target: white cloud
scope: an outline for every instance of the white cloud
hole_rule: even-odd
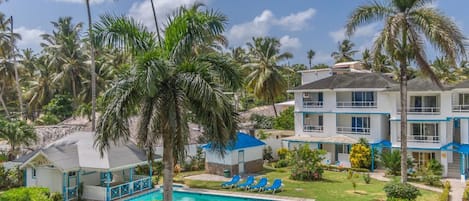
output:
[[[186,6],[194,4],[196,2],[208,4],[208,0],[159,0],[154,2],[157,15],[158,22],[161,26],[165,24],[167,20],[167,16],[169,15],[181,6]],[[139,2],[134,3],[129,10],[129,16],[130,16],[140,21],[148,27],[153,30],[155,30],[155,26],[152,9],[151,2],[146,0],[145,1]]]
[[[57,2],[73,3],[85,3],[85,0],[53,0]],[[90,0],[90,3],[93,4],[100,4],[106,2],[110,2],[113,0]]]
[[[238,45],[242,45],[253,37],[264,36],[268,34],[273,27],[277,27],[291,31],[299,31],[303,29],[308,26],[308,21],[313,17],[316,11],[311,8],[307,9],[307,10],[295,13],[290,14],[290,15],[278,18],[269,10],[264,10],[260,15],[255,17],[252,21],[234,25],[229,29],[227,33],[227,37],[231,44]]]
[[[332,63],[333,60],[330,54],[331,53],[317,52],[316,53],[313,59],[313,63],[324,63],[329,64],[327,63]]]
[[[356,29],[354,34],[353,37],[357,38],[364,37],[368,37],[373,36],[378,32],[379,24],[377,23],[371,23],[371,24],[364,26],[359,27]],[[330,32],[329,31],[329,35],[333,40],[334,42],[338,42],[343,40],[346,38],[345,31],[346,31],[345,28],[343,28],[338,30]]]
[[[301,47],[301,44],[299,39],[295,37],[291,37],[288,35],[284,35],[286,36],[281,37],[279,41],[280,41],[281,45],[282,51],[288,51],[295,50]]]
[[[31,48],[35,51],[39,51],[40,47],[40,44],[43,38],[40,36],[46,32],[44,30],[36,29],[35,28],[31,29],[22,26],[13,30],[15,31],[15,32],[20,34],[22,39],[17,43],[19,49]]]

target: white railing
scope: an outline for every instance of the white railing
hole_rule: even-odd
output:
[[[321,125],[304,125],[303,127],[303,131],[306,132],[323,132],[323,126]]]
[[[440,112],[440,107],[408,107],[407,110],[408,114],[439,114]],[[398,108],[398,113],[401,113],[401,108]]]
[[[377,107],[377,102],[375,101],[337,101],[336,103],[336,107],[339,108],[373,108]]]
[[[455,112],[469,112],[469,105],[453,105],[452,107],[452,111]]]
[[[337,133],[344,134],[350,134],[365,135],[369,135],[371,130],[370,128],[356,127],[337,127]]]
[[[322,108],[323,106],[323,101],[319,101],[307,100],[303,99],[303,107],[306,108]]]
[[[440,143],[440,137],[438,136],[425,136],[419,135],[413,136],[415,135],[410,135],[407,137],[407,141],[409,142],[422,143]],[[401,139],[399,135],[398,137],[398,141],[401,141]]]

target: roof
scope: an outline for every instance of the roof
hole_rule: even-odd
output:
[[[110,148],[101,155],[98,149],[94,145],[94,133],[90,132],[75,132],[44,147],[39,150],[25,161],[22,167],[26,166],[31,161],[36,157],[40,155],[44,156],[51,163],[58,168],[65,171],[78,169],[99,170],[114,170],[126,168],[132,166],[146,163],[147,160],[146,153],[140,149],[132,142],[111,143]]]
[[[455,85],[453,88],[469,88],[469,80],[464,80],[466,81],[463,81]]]
[[[295,136],[284,138],[282,140],[287,141],[291,141],[310,142],[326,143],[343,144],[354,144],[358,143],[358,140],[354,138],[348,136],[342,135],[335,135],[333,136],[324,137],[314,136]]]
[[[293,91],[297,90],[320,89],[333,89],[356,88],[390,88],[394,87],[399,84],[390,78],[384,75],[376,73],[346,73],[342,74],[338,74],[319,80],[299,86],[293,89]]]
[[[229,151],[236,150],[246,148],[261,146],[265,145],[265,143],[258,139],[245,133],[239,132],[237,134],[236,142],[230,142],[231,146],[230,146],[225,149]],[[205,145],[202,147],[205,149],[210,149],[211,147],[211,143],[209,143]]]
[[[443,88],[441,88],[434,82],[431,79],[423,77],[418,77],[413,79],[412,79],[407,82],[407,91],[437,91],[450,90],[451,88],[450,86],[444,85],[443,84]],[[393,91],[399,91],[400,89],[399,84],[392,89],[389,90]]]
[[[333,65],[333,68],[339,68],[350,67],[350,65],[360,64],[363,62],[357,61],[351,61],[347,62],[340,62]]]

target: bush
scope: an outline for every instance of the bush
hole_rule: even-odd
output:
[[[413,201],[417,199],[417,197],[421,195],[421,192],[415,187],[407,183],[391,182],[389,183],[388,183],[384,186],[384,190],[386,194],[387,198],[388,201],[392,200],[396,200]]]
[[[62,194],[57,192],[53,192],[55,193],[52,193],[50,197],[52,201],[62,201],[63,199]]]
[[[273,127],[274,129],[283,130],[293,130],[294,128],[294,108],[292,105],[290,108],[289,106],[286,110],[282,111],[278,117],[274,119],[273,123]]]
[[[266,160],[271,161],[273,159],[272,152],[272,148],[269,146],[265,147],[263,149],[263,160]]]
[[[284,159],[277,161],[276,165],[275,163],[275,168],[280,168],[287,167],[288,165],[288,161]]]
[[[439,198],[439,201],[449,201],[450,199],[450,194],[451,186],[449,181],[446,181],[444,185],[444,188],[442,193]]]
[[[322,177],[323,171],[323,167],[321,163],[324,158],[325,150],[311,150],[307,144],[306,144],[297,149],[294,150],[288,153],[288,162],[292,165],[290,177],[295,180],[307,181],[320,180]]]
[[[271,129],[273,124],[274,117],[271,117],[263,115],[256,114],[252,114],[250,118],[250,119],[254,124],[254,128],[257,129]]]
[[[469,201],[469,186],[467,182],[466,185],[463,195],[462,201]]]
[[[370,184],[371,180],[370,174],[368,172],[367,174],[363,174],[363,179],[366,184]]]
[[[354,168],[370,168],[371,164],[371,150],[367,141],[365,140],[360,140],[364,142],[352,145],[352,146],[349,158],[350,158],[351,166]]]
[[[43,115],[38,119],[35,122],[36,125],[54,125],[60,122],[60,119],[56,116],[53,114],[49,114],[47,113]]]
[[[443,172],[443,168],[442,164],[438,161],[434,159],[433,159],[428,162],[426,167],[429,172],[430,170],[432,174],[439,176],[441,176]]]
[[[441,177],[443,169],[443,167],[438,161],[434,160],[430,160],[425,167],[419,169],[417,173],[417,174],[425,184],[433,186],[441,186]]]
[[[23,182],[23,176],[22,171],[18,168],[13,168],[8,170],[6,169],[1,165],[0,166],[0,178],[3,178],[1,179],[0,180],[0,189],[7,189],[11,188],[18,187],[22,186]]]
[[[289,151],[289,150],[285,148],[281,148],[277,150],[277,154],[280,160],[285,159]]]
[[[400,165],[401,159],[401,155],[399,150],[393,150],[391,151],[385,151],[381,153],[381,160],[383,164],[386,169],[388,174],[395,175],[399,175],[401,170],[401,163]]]
[[[323,165],[323,168],[330,171],[339,171],[337,172],[352,170],[350,171],[359,172],[364,172],[366,173],[371,171],[369,169],[359,168],[351,168],[338,166],[332,165]]]
[[[52,201],[49,190],[47,188],[29,187],[31,188],[22,187],[21,188],[17,188],[9,190],[0,195],[0,201]]]
[[[73,112],[72,99],[70,96],[66,95],[55,95],[53,99],[46,105],[45,105],[43,109],[45,112],[45,114],[49,114],[54,115],[62,121],[72,116]]]

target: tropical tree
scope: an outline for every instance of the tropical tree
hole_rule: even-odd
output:
[[[369,49],[365,49],[362,53],[362,57],[361,61],[364,67],[364,68],[369,70],[372,69],[373,65],[372,67],[372,60],[371,56],[370,51]]]
[[[277,63],[285,59],[291,53],[280,53],[280,43],[278,39],[268,37],[263,38],[253,38],[252,42],[247,43],[249,50],[249,57],[250,55],[249,63],[243,65],[250,73],[246,78],[247,87],[254,92],[254,95],[258,98],[271,103],[276,117],[278,114],[275,105],[275,98],[285,92],[287,84],[281,73],[281,67]]]
[[[314,52],[311,48],[307,53],[307,56],[309,64],[309,69],[313,68],[312,67],[312,59],[313,59],[315,55],[315,50]]]
[[[447,59],[442,57],[438,57],[432,62],[431,67],[436,76],[440,81],[441,83],[448,84],[453,84],[460,80],[458,79],[458,74],[455,67],[451,65],[451,63],[446,60]]]
[[[237,115],[228,97],[223,93],[223,89],[234,89],[240,86],[240,77],[227,58],[210,49],[223,32],[225,27],[226,17],[217,11],[209,10],[200,11],[201,3],[188,8],[182,7],[170,17],[164,32],[164,40],[162,46],[158,46],[153,32],[148,32],[147,28],[128,17],[103,16],[99,23],[95,25],[95,37],[107,45],[121,48],[131,53],[134,61],[127,75],[120,79],[111,86],[104,95],[104,100],[108,105],[97,123],[96,145],[103,152],[113,143],[130,138],[128,118],[134,115],[138,110],[139,118],[139,126],[137,134],[137,140],[139,145],[148,151],[149,159],[152,160],[153,148],[158,139],[163,139],[163,156],[164,200],[168,201],[172,200],[172,178],[175,161],[184,157],[184,146],[188,139],[188,119],[190,114],[202,125],[205,136],[214,144],[213,148],[222,151],[227,144],[229,140],[234,140],[237,127]],[[207,48],[194,49],[203,46]],[[197,51],[202,49],[206,51]]]
[[[45,105],[51,100],[55,93],[55,89],[56,87],[53,82],[54,75],[53,70],[49,65],[49,57],[43,56],[34,61],[34,70],[32,70],[30,79],[28,79],[27,83],[28,89],[25,94],[27,102],[29,115],[34,119],[38,116],[41,109]]]
[[[92,25],[92,21],[90,4],[90,0],[86,0],[87,14],[88,23],[89,27],[88,28],[89,42],[90,52],[89,50],[90,62],[90,71],[89,71],[91,75],[91,111],[92,131],[95,131],[96,127],[96,79],[95,60],[95,56],[94,45],[93,38],[94,40]]]
[[[460,55],[465,55],[465,37],[455,22],[450,18],[442,14],[437,8],[430,6],[433,0],[390,0],[392,1],[380,2],[376,1],[371,3],[360,6],[354,10],[348,20],[346,27],[346,32],[349,36],[353,35],[358,27],[362,25],[380,21],[384,23],[383,28],[374,42],[372,54],[377,54],[386,53],[399,64],[400,73],[399,78],[400,84],[401,130],[400,128],[401,136],[401,182],[405,183],[407,179],[407,82],[408,78],[407,71],[410,61],[415,62],[422,72],[429,77],[441,87],[439,80],[433,72],[425,57],[425,41],[427,41],[438,51],[442,53],[451,63],[455,64]]]
[[[29,146],[33,144],[37,140],[37,136],[33,127],[29,125],[24,121],[9,121],[4,119],[0,119],[0,139],[6,140],[10,148],[8,155],[8,160],[14,160],[19,153],[21,146]]]
[[[359,51],[353,49],[355,45],[354,43],[347,39],[346,39],[341,42],[338,42],[337,51],[334,51],[331,55],[331,56],[335,61],[335,63],[351,61],[355,60],[353,58],[353,56]]]

